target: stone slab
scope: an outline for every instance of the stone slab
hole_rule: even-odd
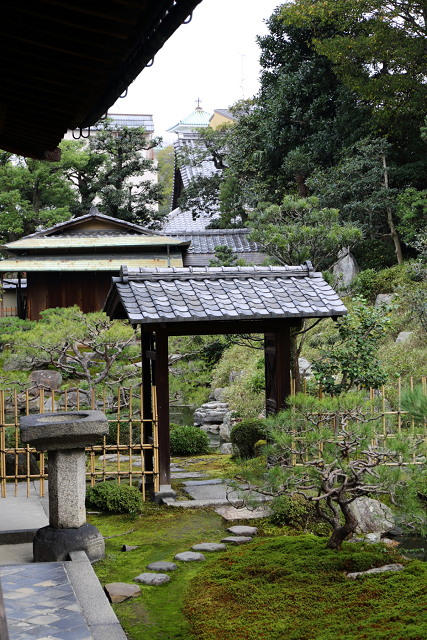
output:
[[[39,496],[39,483],[30,483],[30,495],[27,499],[27,482],[17,483],[17,495],[15,498],[15,485],[11,483],[6,483],[6,498],[0,498],[0,543],[13,544],[18,544],[31,541],[38,529],[49,524],[48,518],[43,508],[42,502]],[[15,532],[16,536],[12,534]]]
[[[151,563],[146,566],[147,569],[153,571],[172,571],[177,569],[177,565],[174,563],[166,561],[158,561]]]
[[[165,583],[170,580],[170,576],[165,574],[157,573],[143,573],[134,578],[134,582],[135,581],[139,583],[151,586],[157,586]]]
[[[179,501],[168,498],[162,499],[162,503],[172,507],[183,508],[202,508],[207,507],[229,505],[230,501],[226,499],[216,499],[194,500]],[[239,501],[236,501],[236,505],[239,505]]]
[[[33,563],[33,546],[32,542],[21,544],[0,544],[0,565],[24,564],[29,563]]]
[[[116,603],[120,603],[124,601],[137,596],[141,593],[141,589],[136,585],[126,583],[118,582],[105,584],[104,588],[110,601],[114,604]]]
[[[250,510],[246,508],[239,508],[232,506],[228,506],[226,507],[222,507],[215,509],[215,512],[222,516],[225,519],[229,521],[234,521],[252,519],[259,519],[267,517],[271,515],[271,509],[267,506],[260,506],[253,510]]]
[[[171,479],[181,479],[200,478],[206,478],[210,476],[201,472],[195,472],[189,471],[187,472],[183,472],[171,473]]]
[[[213,552],[222,551],[226,549],[227,548],[225,544],[217,543],[200,543],[200,544],[193,545],[192,550],[196,552]]]
[[[227,531],[231,533],[236,536],[252,536],[257,535],[258,531],[257,527],[244,526],[240,526],[236,525],[238,526],[233,526],[228,528]]]
[[[391,572],[402,571],[404,568],[404,566],[400,564],[391,564],[376,568],[373,568],[363,572],[353,572],[347,574],[347,578],[356,579],[361,576],[386,572]]]
[[[128,545],[124,544],[122,548],[122,552],[129,552],[134,550],[138,548],[138,546]]]
[[[189,481],[182,483],[187,487],[195,486],[199,486],[214,485],[223,484],[223,480],[217,479],[208,479],[210,480],[206,480],[196,481],[198,480],[193,481]]]
[[[83,615],[91,633],[93,640],[127,640],[127,637],[122,628],[114,612],[85,552],[83,551],[70,552],[71,562],[67,562],[63,563],[68,576],[71,582],[73,590],[81,607]]]
[[[201,553],[197,552],[193,552],[189,551],[190,552],[186,552],[178,553],[173,559],[184,562],[199,561],[204,561],[206,560],[205,556]]]
[[[182,467],[176,466],[177,467],[172,467],[172,465],[170,469],[171,473],[183,472],[187,472],[188,470]]]
[[[252,537],[248,536],[231,536],[224,538],[220,541],[224,543],[238,545],[248,543],[253,541]]]

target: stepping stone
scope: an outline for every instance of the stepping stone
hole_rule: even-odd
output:
[[[106,584],[104,588],[111,603],[119,603],[131,598],[138,596],[141,592],[140,586],[125,583],[115,582],[113,583]]]
[[[257,527],[243,526],[233,526],[231,527],[226,530],[236,536],[250,536],[257,535],[258,531]]]
[[[188,481],[183,483],[186,487],[195,486],[215,485],[219,484],[223,484],[223,480],[217,479],[209,479],[211,480],[206,480],[196,481],[198,480],[192,481]]]
[[[206,560],[205,556],[201,553],[195,552],[190,552],[192,551],[188,552],[185,552],[179,553],[173,558],[176,560],[185,562],[196,561],[204,561]]]
[[[225,544],[215,543],[201,543],[193,546],[192,549],[193,551],[204,552],[212,552],[225,550],[227,548]]]
[[[173,479],[178,479],[197,478],[204,478],[209,477],[209,475],[204,473],[198,472],[193,472],[189,471],[184,473],[179,472],[172,475]]]
[[[138,546],[132,546],[124,544],[122,548],[122,552],[128,552],[134,550],[138,548]]]
[[[356,579],[360,576],[379,573],[391,571],[402,571],[404,568],[404,566],[400,564],[389,564],[378,568],[374,568],[363,572],[355,572],[347,574],[347,578]]]
[[[216,514],[217,513],[225,519],[229,521],[234,521],[244,519],[258,519],[267,517],[271,515],[271,509],[266,506],[261,506],[253,510],[250,510],[246,508],[238,508],[231,506],[224,507],[219,507],[215,509]]]
[[[171,470],[170,468],[171,473],[181,472],[185,472],[188,471],[184,468],[180,467],[172,467],[171,465]]]
[[[252,537],[244,536],[231,536],[225,538],[221,540],[222,543],[233,544],[238,545],[251,542],[253,541]]]
[[[147,565],[146,568],[153,571],[172,571],[177,569],[177,565],[175,563],[164,561],[157,561]]]
[[[169,581],[170,580],[170,576],[160,573],[143,573],[136,577],[133,581],[147,585],[154,586],[160,585]]]

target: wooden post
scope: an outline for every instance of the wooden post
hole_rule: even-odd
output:
[[[160,493],[171,490],[170,469],[170,445],[169,422],[169,390],[168,367],[168,336],[166,332],[159,330],[156,333],[156,385],[157,395],[158,429],[159,463],[159,486]]]
[[[288,325],[284,324],[282,328],[277,333],[265,334],[264,339],[265,363],[265,382],[266,404],[266,415],[276,414],[287,407],[287,399],[291,393],[290,364],[290,329]]]

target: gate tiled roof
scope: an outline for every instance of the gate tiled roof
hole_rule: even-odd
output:
[[[131,323],[175,322],[209,320],[248,320],[323,317],[346,315],[347,311],[337,294],[323,278],[321,273],[313,272],[310,262],[300,266],[268,267],[170,268],[147,269],[122,267],[120,278],[115,278],[104,308],[109,314],[116,290]]]

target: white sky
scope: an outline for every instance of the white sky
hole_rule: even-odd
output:
[[[250,97],[258,91],[259,63],[259,48],[255,41],[256,36],[268,33],[263,19],[269,18],[281,0],[204,0],[195,9],[191,23],[180,26],[157,54],[152,67],[145,69],[129,88],[127,97],[118,101],[109,111],[113,113],[144,113],[153,115],[156,135],[163,136],[165,142],[172,141],[176,136],[165,131],[196,109],[196,100],[200,96],[202,108],[211,113],[217,108],[226,108],[242,97],[242,58],[240,54],[244,54],[243,63],[243,77],[244,97]]]

